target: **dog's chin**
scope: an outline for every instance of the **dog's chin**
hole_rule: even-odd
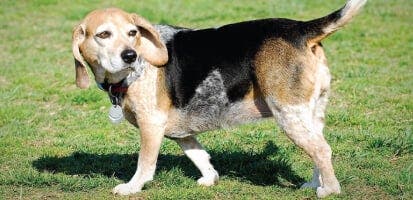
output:
[[[126,67],[120,70],[110,71],[109,70],[107,71],[110,72],[105,74],[105,79],[110,83],[117,83],[123,80],[124,79],[133,71],[131,67]]]
[[[108,58],[102,57],[99,62],[101,66],[105,71],[110,73],[111,74],[115,74],[122,73],[125,71],[129,70],[131,69],[135,62],[130,64],[124,62],[119,58]]]
[[[118,83],[126,78],[128,82],[132,82],[142,74],[143,68],[139,61],[138,60],[130,64],[122,62],[120,62],[116,60],[112,60],[109,62],[101,62],[101,68],[104,69],[104,73],[102,74],[103,80],[105,80],[110,83]]]
[[[109,66],[103,66],[103,67],[108,73],[116,75],[114,74],[121,74],[126,72],[130,72],[132,68],[132,66],[130,65],[111,65]]]

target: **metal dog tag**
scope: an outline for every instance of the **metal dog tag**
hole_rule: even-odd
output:
[[[121,122],[123,119],[124,118],[123,113],[121,106],[117,105],[112,105],[109,110],[109,114],[108,115],[109,119],[113,124],[117,124]]]

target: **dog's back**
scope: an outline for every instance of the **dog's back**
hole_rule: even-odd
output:
[[[313,81],[307,79],[313,77],[316,70],[318,60],[325,60],[320,41],[349,22],[366,1],[348,1],[344,7],[324,17],[306,22],[279,18],[256,20],[226,25],[218,28],[195,30],[178,28],[166,26],[157,26],[164,38],[169,52],[169,61],[165,67],[166,83],[174,106],[179,109],[190,110],[199,113],[197,102],[202,102],[202,107],[205,111],[210,110],[218,106],[218,110],[226,108],[230,105],[246,98],[252,93],[276,96],[280,102],[293,104],[308,100],[313,94]],[[222,111],[216,111],[217,115]]]

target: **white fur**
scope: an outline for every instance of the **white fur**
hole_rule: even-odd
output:
[[[112,192],[115,194],[126,195],[133,194],[141,191],[141,190],[146,182],[153,180],[153,176],[155,172],[156,166],[157,165],[152,165],[149,170],[142,171],[144,170],[141,169],[143,168],[138,165],[137,169],[134,175],[131,180],[127,183],[117,185],[113,190]]]
[[[331,33],[335,31],[349,22],[360,10],[367,1],[368,0],[349,0],[341,12],[341,17],[337,22],[333,23],[325,28],[324,29],[323,31],[326,33]]]
[[[333,193],[340,194],[340,186],[338,181],[335,176],[331,161],[331,149],[325,140],[321,131],[322,125],[316,125],[314,122],[314,114],[315,108],[310,103],[299,105],[279,107],[276,101],[272,99],[268,99],[268,103],[278,122],[285,132],[288,137],[297,145],[303,149],[312,159],[315,163],[317,169],[320,169],[320,174],[318,174],[318,170],[314,170],[313,180],[310,182],[304,185],[304,187],[317,187],[317,196],[321,198]],[[316,180],[320,178],[321,176],[321,180]]]
[[[200,171],[202,175],[202,177],[197,181],[199,185],[207,186],[211,186],[217,183],[219,178],[218,172],[216,171],[210,162],[210,156],[202,147],[199,143],[194,137],[191,136],[186,138],[180,139],[175,140],[184,152],[187,157],[191,160]]]
[[[316,75],[316,79],[317,81],[315,86],[315,90],[314,94],[312,98],[313,108],[313,120],[314,128],[316,129],[315,131],[322,134],[322,133],[324,126],[325,111],[328,101],[330,86],[331,77],[328,66],[326,66],[323,62],[319,61]],[[322,95],[321,93],[322,91],[326,92]]]
[[[207,186],[211,186],[215,184],[218,180],[219,176],[218,177],[218,172],[215,170],[210,162],[210,157],[208,153],[204,150],[196,149],[186,149],[188,150],[184,150],[184,152],[187,156],[197,167],[201,172],[202,176],[198,181],[197,181],[199,185]]]
[[[121,47],[118,46],[118,48],[112,48],[116,46],[114,44],[116,41],[121,35],[117,30],[116,26],[112,23],[107,22],[101,25],[96,29],[96,33],[99,33],[105,31],[109,31],[111,34],[111,36],[107,38],[103,39],[96,36],[95,35],[94,39],[99,46],[99,50],[97,53],[99,64],[106,70],[112,74],[116,73],[120,71],[121,71],[124,66],[125,65],[120,56],[121,51],[122,51]]]

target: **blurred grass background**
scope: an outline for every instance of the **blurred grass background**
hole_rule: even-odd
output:
[[[278,17],[308,20],[325,15],[345,4],[344,0],[259,0],[255,1],[243,0],[195,0],[164,1],[160,0],[135,1],[25,0],[2,0],[0,4],[0,59],[0,199],[206,199],[316,199],[314,191],[297,189],[302,182],[310,179],[312,164],[309,158],[289,141],[271,120],[225,130],[219,130],[202,134],[199,138],[211,155],[213,164],[222,176],[218,186],[207,188],[197,186],[196,181],[200,174],[195,167],[183,154],[174,142],[168,140],[164,141],[155,178],[142,193],[128,197],[118,197],[110,193],[112,187],[131,178],[135,169],[139,144],[139,131],[125,122],[115,127],[107,119],[107,113],[110,103],[106,95],[94,86],[87,90],[76,89],[74,81],[74,66],[71,51],[71,29],[91,10],[113,6],[138,13],[154,23],[164,23],[193,28],[213,27],[235,22],[261,18]],[[332,147],[335,170],[342,185],[343,194],[330,199],[413,199],[413,70],[412,53],[413,49],[412,18],[413,2],[409,0],[376,0],[368,2],[364,10],[349,26],[323,41],[333,77],[332,95],[328,109],[325,135]]]

